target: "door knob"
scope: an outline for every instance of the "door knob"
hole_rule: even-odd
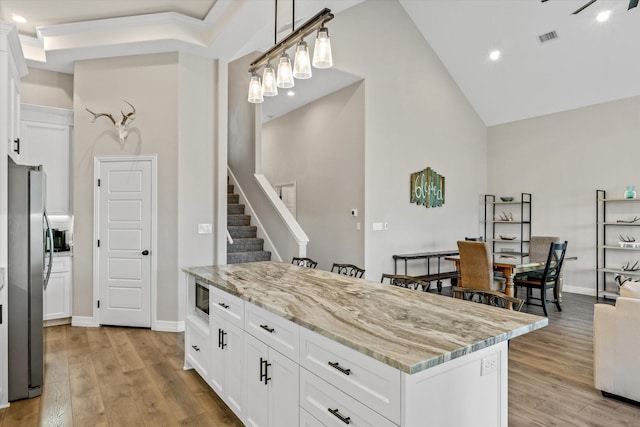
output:
[[[142,253],[143,256],[147,256],[149,253],[149,251],[147,250],[143,250]]]

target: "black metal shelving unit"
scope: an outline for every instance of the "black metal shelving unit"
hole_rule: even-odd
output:
[[[619,294],[618,285],[614,282],[615,275],[622,275],[628,277],[636,278],[640,277],[640,270],[627,270],[620,266],[610,267],[611,261],[607,259],[607,252],[617,252],[636,253],[640,259],[640,245],[636,246],[627,245],[623,246],[620,241],[616,244],[611,242],[612,237],[608,236],[607,229],[613,227],[617,230],[617,234],[627,234],[635,227],[640,227],[640,221],[630,222],[627,220],[613,220],[608,216],[607,205],[614,203],[617,204],[623,204],[636,203],[640,202],[640,198],[607,198],[605,190],[596,190],[596,299],[616,299]],[[640,203],[636,206],[640,211]],[[622,215],[630,215],[626,213]]]
[[[532,197],[531,193],[520,193],[520,199],[506,202],[500,200],[496,200],[496,196],[489,194],[484,195],[484,235],[485,241],[490,243],[494,256],[520,258],[521,261],[528,256],[528,248],[531,236],[531,215]],[[506,207],[519,207],[519,217],[513,216],[513,212],[505,212],[501,209],[497,215],[496,210],[505,208]],[[519,224],[519,235],[514,236],[514,226]],[[500,236],[512,236],[515,238],[511,239],[501,238]],[[512,215],[512,219],[503,219],[505,215]]]

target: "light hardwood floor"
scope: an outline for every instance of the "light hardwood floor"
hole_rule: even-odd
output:
[[[67,325],[46,328],[46,376],[43,396],[12,403],[10,407],[0,411],[0,426],[237,426],[242,425],[194,371],[183,371],[183,334],[157,332],[141,329],[108,327],[98,328],[73,328]],[[559,313],[551,306],[549,326],[513,340],[510,345],[509,366],[509,426],[640,426],[640,407],[605,398],[593,388],[592,365],[592,322],[594,298],[566,293],[563,305],[564,311]],[[530,312],[541,315],[541,309],[532,306]]]

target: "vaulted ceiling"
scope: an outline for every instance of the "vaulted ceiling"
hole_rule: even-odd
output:
[[[628,2],[621,0],[599,0],[578,14],[571,14],[587,0],[398,0],[486,124],[493,125],[618,99],[640,95],[640,7],[627,11]],[[231,60],[257,50],[265,50],[273,44],[274,0],[1,0],[0,5],[0,20],[12,22],[13,15],[21,15],[29,20],[26,24],[17,24],[29,66],[71,73],[74,61],[94,58],[173,51],[177,50],[213,58]],[[324,7],[330,7],[339,20],[339,12],[365,1],[394,1],[390,0],[295,0],[295,22],[302,22]],[[287,34],[291,25],[292,0],[278,0],[278,17],[285,17],[277,24],[280,34]],[[341,76],[338,71],[335,76],[328,75],[327,81],[346,77],[344,82],[325,89],[328,93],[354,81],[354,76]],[[605,22],[597,22],[595,16],[603,9],[611,9],[611,18]],[[544,43],[540,42],[539,35],[556,31],[557,38]],[[489,51],[501,50],[502,57],[495,62],[488,59]]]

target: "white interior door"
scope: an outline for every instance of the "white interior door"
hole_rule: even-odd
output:
[[[151,160],[136,160],[132,161],[100,161],[99,191],[99,257],[99,324],[144,327],[151,327],[151,257],[152,185]]]
[[[296,189],[296,184],[288,184],[280,186],[280,197],[283,202],[288,209],[292,214],[294,218],[296,218],[297,212]]]

